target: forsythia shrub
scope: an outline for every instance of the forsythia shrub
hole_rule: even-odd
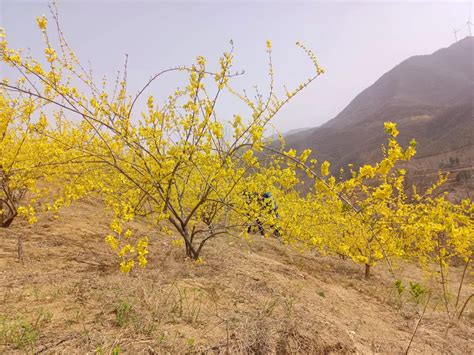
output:
[[[244,231],[255,216],[258,203],[251,207],[242,196],[245,191],[254,191],[260,194],[281,180],[280,185],[289,187],[295,183],[295,173],[289,170],[280,171],[274,166],[269,167],[261,166],[256,156],[264,145],[263,134],[268,123],[285,104],[323,72],[313,54],[299,43],[315,66],[314,74],[294,90],[286,92],[283,98],[277,97],[273,85],[272,50],[271,43],[267,41],[267,52],[269,59],[270,93],[266,99],[260,94],[253,100],[231,88],[233,51],[224,53],[215,72],[208,69],[205,58],[199,56],[194,65],[172,68],[158,73],[135,95],[128,94],[126,76],[117,80],[114,96],[109,94],[106,81],[97,86],[90,73],[83,68],[59,30],[57,36],[60,45],[56,49],[50,40],[47,18],[39,17],[37,22],[44,39],[45,47],[43,60],[36,59],[9,48],[4,33],[0,44],[2,61],[16,69],[25,80],[20,84],[2,83],[3,88],[37,103],[36,110],[40,112],[44,106],[55,108],[56,116],[55,125],[42,128],[41,137],[51,140],[71,156],[64,160],[64,168],[71,174],[81,175],[72,185],[65,185],[68,194],[78,198],[91,191],[99,192],[114,216],[110,224],[111,232],[105,239],[121,260],[121,270],[128,273],[135,265],[146,266],[148,237],[130,227],[130,222],[138,217],[146,218],[156,226],[156,230],[168,231],[170,226],[182,237],[187,256],[197,260],[205,243],[213,237],[240,229]],[[152,82],[170,71],[180,72],[188,76],[187,86],[172,93],[165,101],[160,103],[151,95],[145,97],[145,91]],[[230,92],[247,105],[251,113],[245,120],[236,114],[227,124],[233,130],[231,134],[225,134],[226,123],[217,117],[216,108],[223,90]],[[263,185],[249,182],[249,173],[258,172],[267,179],[258,179]],[[137,114],[135,108],[140,99],[146,103],[146,111]]]

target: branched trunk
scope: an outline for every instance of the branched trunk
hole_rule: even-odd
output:
[[[183,227],[182,225],[181,233],[185,243],[186,256],[194,260],[198,260],[199,254],[193,245],[193,235],[190,235],[190,234],[186,225],[184,225]]]
[[[190,242],[186,241],[185,240],[186,252],[186,256],[194,260],[197,260],[199,256],[199,254],[194,248]]]

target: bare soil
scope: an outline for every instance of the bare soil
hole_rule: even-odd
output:
[[[148,266],[126,275],[120,274],[114,256],[104,242],[109,219],[96,201],[87,200],[61,211],[59,220],[45,214],[37,224],[30,226],[18,219],[9,229],[0,230],[0,353],[65,353],[70,354],[97,353],[101,354],[136,353],[299,353],[310,354],[347,353],[405,353],[428,298],[425,294],[417,300],[406,290],[400,297],[393,284],[394,280],[383,264],[375,267],[371,278],[365,281],[363,268],[350,261],[292,249],[275,239],[265,239],[256,235],[249,240],[225,237],[211,241],[203,253],[204,263],[199,265],[184,258],[184,251],[171,245],[172,237],[153,234]],[[447,317],[438,283],[412,264],[398,263],[394,271],[407,284],[411,281],[419,283],[432,294],[410,348],[409,353],[441,353],[464,354],[473,353],[473,301],[468,305],[459,322],[451,309],[452,317]],[[452,301],[454,305],[462,269],[461,265],[450,269]],[[460,302],[473,292],[473,276],[467,275]],[[24,262],[17,261],[17,236],[23,236]],[[150,225],[137,222],[135,228],[150,231]]]

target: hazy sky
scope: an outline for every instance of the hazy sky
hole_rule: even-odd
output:
[[[285,84],[291,87],[314,72],[311,63],[294,43],[301,41],[314,50],[326,72],[282,111],[275,121],[275,125],[284,132],[297,127],[317,126],[334,117],[361,91],[394,66],[412,55],[427,54],[454,43],[453,29],[465,25],[474,2],[458,1],[432,2],[423,1],[371,2],[309,1],[305,2],[287,1],[124,1],[64,1],[58,2],[62,26],[71,46],[83,62],[91,61],[98,78],[104,74],[110,77],[123,66],[125,52],[129,55],[128,75],[131,87],[136,90],[155,72],[171,66],[192,63],[197,55],[204,55],[214,66],[218,56],[229,47],[229,39],[233,40],[236,52],[235,69],[246,69],[246,74],[235,81],[238,87],[251,89],[254,84],[265,93],[268,85],[265,41],[269,38],[273,42],[275,72],[278,86]],[[35,22],[36,16],[49,13],[46,1],[0,0],[0,26],[5,28],[11,47],[31,48],[33,53],[41,51],[41,37]],[[176,86],[180,79],[172,76],[152,88],[151,94],[164,99],[171,88]],[[228,116],[241,109],[230,100],[225,100],[222,113]],[[469,32],[465,29],[458,34],[458,39],[466,36]]]

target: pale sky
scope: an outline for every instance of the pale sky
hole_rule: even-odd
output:
[[[98,78],[105,74],[111,78],[122,66],[126,52],[129,56],[128,76],[131,89],[138,90],[154,72],[176,65],[192,64],[197,55],[207,56],[210,65],[215,65],[219,54],[229,49],[229,39],[233,40],[235,47],[235,69],[244,69],[247,73],[235,81],[237,87],[251,89],[255,84],[265,93],[268,84],[265,42],[268,38],[273,43],[276,84],[279,88],[284,84],[290,87],[313,74],[312,64],[294,44],[299,40],[315,52],[326,73],[296,98],[276,117],[274,124],[283,132],[296,128],[317,126],[336,116],[359,92],[374,83],[380,76],[411,55],[429,54],[454,42],[453,29],[465,25],[473,8],[473,1],[449,1],[439,2],[417,1],[379,2],[359,1],[193,1],[96,1],[64,0],[58,3],[63,30],[70,44],[83,63],[90,61]],[[0,27],[4,28],[11,46],[17,48],[30,48],[33,53],[42,53],[41,37],[35,19],[39,14],[49,15],[48,1],[0,0]],[[179,76],[171,76],[151,88],[150,94],[165,100],[170,90],[183,82]],[[240,108],[233,100],[224,100],[221,113],[226,117],[239,112]],[[469,34],[466,26],[458,35],[458,40]],[[5,74],[5,69],[0,67],[0,77]]]

